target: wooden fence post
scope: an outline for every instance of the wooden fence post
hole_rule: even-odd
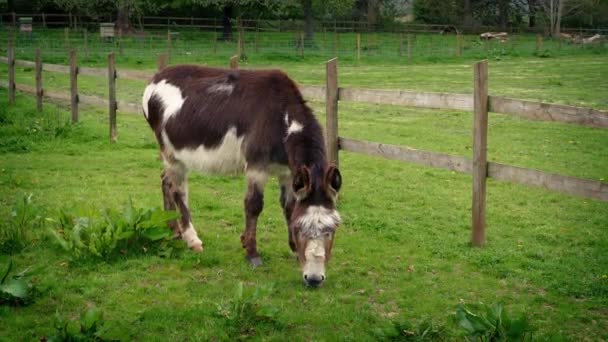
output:
[[[242,50],[242,42],[241,31],[239,27],[237,38],[237,51],[236,55],[240,61],[241,58]]]
[[[473,181],[472,212],[472,246],[482,246],[485,241],[485,213],[486,191],[487,163],[487,140],[488,118],[488,64],[486,60],[474,64],[474,116],[473,171],[472,169]]]
[[[87,58],[89,57],[88,42],[88,31],[85,27],[83,31],[84,37],[83,36],[84,42],[84,46],[85,58]]]
[[[408,34],[407,41],[407,47],[408,63],[411,63],[412,59],[412,38],[411,34]]]
[[[111,142],[117,142],[116,112],[117,108],[116,97],[116,77],[115,60],[115,56],[113,52],[108,55],[108,74],[109,96],[109,130]]]
[[[42,69],[41,52],[40,48],[37,48],[35,58],[35,71],[36,91],[37,107],[37,111],[42,111],[42,99],[43,95],[42,82]]]
[[[42,13],[42,18],[43,28],[46,28],[47,27],[46,22],[46,18],[45,13]]]
[[[158,71],[160,71],[167,67],[168,63],[168,61],[167,54],[161,54],[158,56],[157,63],[157,67]]]
[[[239,67],[239,56],[237,55],[235,55],[230,58],[230,69],[238,69]]]
[[[118,41],[119,53],[122,57],[123,53],[122,38],[123,31],[122,33],[122,28],[119,27],[118,32]]]
[[[543,36],[539,34],[537,35],[536,44],[536,52],[539,53],[540,53],[543,48]]]
[[[77,123],[79,119],[78,104],[78,100],[77,77],[78,71],[76,53],[75,49],[70,49],[70,82],[71,100],[71,104],[72,122]]]
[[[172,39],[170,30],[167,30],[167,57],[170,61],[172,49]]]
[[[337,57],[330,60],[326,63],[326,144],[328,156],[328,161],[338,167],[339,165],[339,158],[338,153],[339,149],[338,132],[338,88]]]
[[[7,52],[9,75],[8,93],[9,97],[9,104],[15,104],[15,92],[16,88],[15,83],[15,55],[13,43],[13,36],[9,36]]]
[[[70,31],[69,27],[65,27],[64,29],[64,33],[65,45],[66,49],[70,49]]]
[[[357,33],[356,37],[356,41],[357,57],[357,63],[361,62],[360,61],[361,55],[361,33]]]
[[[304,32],[300,32],[300,56],[303,57],[304,57]]]

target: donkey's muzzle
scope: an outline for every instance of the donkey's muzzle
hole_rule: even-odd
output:
[[[304,274],[304,280],[306,284],[307,285],[313,287],[317,287],[322,284],[322,283],[325,279],[325,275],[314,275]]]

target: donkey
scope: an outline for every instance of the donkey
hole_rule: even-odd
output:
[[[280,189],[280,203],[287,223],[289,247],[297,254],[305,284],[315,287],[325,281],[325,267],[330,258],[336,230],[342,220],[336,209],[336,199],[342,183],[341,174],[337,168],[328,164],[322,130],[312,111],[306,104],[296,84],[279,70],[239,71],[210,68],[190,65],[181,65],[167,68],[157,73],[145,89],[142,102],[144,115],[158,141],[164,166],[161,179],[165,210],[179,210],[182,218],[168,224],[177,237],[181,237],[193,251],[202,251],[203,245],[192,223],[188,203],[187,175],[189,170],[195,170],[208,174],[246,174],[247,189],[244,201],[245,227],[240,241],[252,266],[256,267],[262,264],[257,248],[256,238],[257,220],[263,209],[264,188],[269,176],[277,176]]]

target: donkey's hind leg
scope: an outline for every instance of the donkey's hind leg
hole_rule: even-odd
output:
[[[184,167],[177,165],[171,165],[165,168],[163,175],[163,191],[165,202],[165,207],[167,202],[173,201],[173,208],[169,204],[170,209],[178,209],[181,215],[178,226],[172,228],[179,233],[182,239],[187,243],[188,247],[195,251],[203,251],[203,243],[199,238],[192,224],[190,212],[188,206],[188,198],[187,175]]]
[[[246,218],[245,230],[241,236],[242,247],[246,249],[246,257],[253,267],[261,266],[262,262],[257,249],[256,233],[257,227],[257,220],[263,209],[264,202],[263,197],[264,189],[268,176],[264,170],[260,170],[249,168],[247,170],[247,191],[244,202]]]
[[[176,205],[172,195],[171,190],[172,183],[168,174],[167,176],[167,171],[163,171],[161,175],[161,180],[163,196],[163,200],[164,210],[176,210]],[[178,220],[172,220],[168,222],[169,227],[174,233],[174,237],[181,238],[181,232],[182,234],[181,228],[177,221]]]

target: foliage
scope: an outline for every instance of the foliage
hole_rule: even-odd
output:
[[[55,315],[55,333],[44,340],[51,342],[77,341],[81,342],[88,341],[109,341],[130,340],[128,334],[112,326],[105,321],[103,317],[103,313],[99,309],[92,307],[80,315],[79,322],[73,322],[61,317],[57,312]]]
[[[518,318],[514,319],[510,318],[507,313],[502,304],[496,304],[491,306],[480,305],[479,310],[485,310],[485,316],[484,312],[474,313],[463,304],[459,304],[456,311],[456,319],[459,326],[466,334],[468,341],[527,341],[532,339],[533,328],[530,324],[527,317],[523,314]]]
[[[379,328],[374,331],[375,337],[381,340],[394,341],[414,341],[418,342],[425,341],[443,341],[447,340],[449,335],[446,328],[437,324],[431,320],[426,320],[416,326],[408,322],[403,322],[393,321],[389,327],[384,329]]]
[[[5,272],[0,275],[0,304],[26,304],[31,301],[33,284],[27,279],[28,269],[16,274],[9,276],[13,267],[13,259],[11,258]]]
[[[11,111],[5,106],[0,106],[0,152],[28,152],[36,148],[39,143],[63,138],[69,135],[75,128],[65,116],[64,114],[58,111],[54,111],[50,112],[46,115],[42,116],[32,108],[21,111]]]
[[[32,203],[32,194],[23,194],[13,206],[7,219],[0,222],[0,253],[11,254],[17,253],[27,246],[30,241],[31,232],[38,230],[45,224],[40,213],[40,209]]]
[[[225,320],[226,332],[230,339],[238,338],[238,339],[250,337],[255,335],[265,328],[269,328],[272,330],[282,329],[282,325],[277,319],[279,309],[267,303],[267,297],[269,297],[273,290],[273,286],[258,286],[252,291],[244,289],[243,282],[239,282],[236,287],[234,295],[231,301],[225,304],[217,304],[217,315]]]
[[[169,256],[172,249],[167,243],[173,233],[167,227],[167,222],[179,218],[178,214],[173,211],[164,211],[160,209],[147,209],[135,208],[131,200],[125,204],[122,212],[109,209],[96,212],[89,212],[88,216],[81,216],[82,210],[71,211],[66,209],[61,210],[58,222],[59,226],[57,230],[50,229],[51,234],[62,248],[70,253],[74,259],[93,257],[109,259],[118,252],[125,254],[131,251],[146,251],[152,247],[158,247],[160,255]]]

